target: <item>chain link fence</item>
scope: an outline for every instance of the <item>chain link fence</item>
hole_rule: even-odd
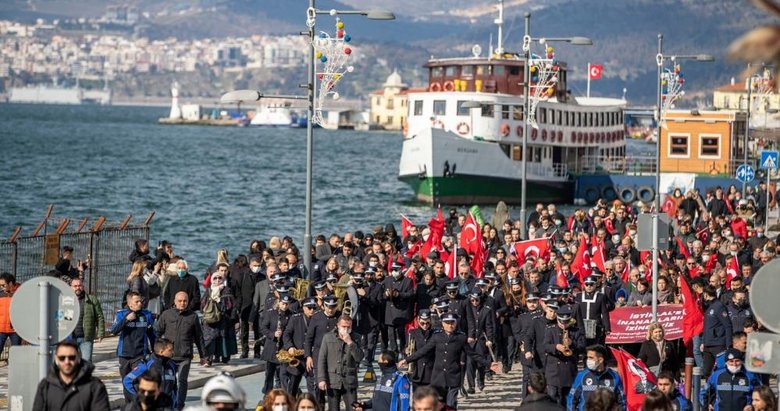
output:
[[[114,226],[107,225],[102,217],[90,228],[85,229],[85,221],[68,233],[69,220],[64,220],[54,233],[40,234],[37,228],[31,236],[19,236],[18,230],[7,240],[0,242],[0,272],[8,272],[14,275],[19,283],[44,275],[55,269],[56,261],[59,257],[61,248],[68,245],[74,249],[71,261],[74,267],[78,261],[89,262],[83,274],[84,286],[88,293],[96,295],[102,306],[107,328],[113,321],[117,310],[121,308],[122,298],[127,287],[126,279],[132,267],[129,257],[138,239],[148,240],[153,212],[143,224],[130,226],[130,216],[121,223]],[[0,355],[0,361],[7,360],[9,343]],[[53,258],[51,253],[57,253]]]

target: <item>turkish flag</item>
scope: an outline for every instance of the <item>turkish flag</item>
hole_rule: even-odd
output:
[[[597,267],[601,273],[605,273],[605,265],[604,254],[602,244],[598,244],[591,247],[591,265],[595,265],[596,269]]]
[[[550,253],[549,239],[545,238],[516,242],[514,245],[515,254],[519,265],[524,264],[527,256],[532,255],[536,258],[547,258]]]
[[[671,217],[673,218],[675,216],[678,206],[674,199],[671,195],[666,195],[665,199],[661,206],[661,210]]]
[[[445,271],[447,275],[450,280],[455,278],[457,271],[457,243],[455,243],[454,247],[451,253],[447,257],[445,261]]]
[[[689,286],[685,278],[680,278],[680,290],[683,297],[683,340],[686,346],[688,345],[694,336],[703,332],[703,312],[698,300],[694,295]]]
[[[572,273],[576,275],[582,285],[584,278],[590,275],[592,271],[590,256],[588,250],[588,243],[585,236],[580,236],[579,247],[570,267]]]
[[[416,276],[414,271],[414,267],[412,264],[407,271],[405,275],[407,277],[411,280],[413,288],[417,289],[416,288],[417,282]]]
[[[690,257],[690,253],[687,247],[679,237],[680,236],[675,236],[675,239],[677,243],[678,247],[678,251],[685,256],[686,259]]]
[[[570,286],[566,277],[563,273],[559,262],[555,262],[555,273],[556,271],[555,283],[558,287],[567,289]]]
[[[603,70],[603,65],[599,64],[590,64],[589,67],[589,79],[592,80],[596,80],[601,78]]]
[[[732,221],[730,225],[735,237],[738,236],[746,240],[748,236],[748,230],[746,221],[740,217],[735,217]]]
[[[739,275],[740,271],[739,265],[736,256],[732,256],[728,258],[726,266],[726,271],[727,275],[726,280],[726,288],[731,290],[730,285],[733,278]]]
[[[430,234],[420,250],[420,254],[423,261],[427,261],[427,256],[432,249],[434,249],[440,252],[444,249],[441,242],[444,234],[445,221],[435,218],[431,218],[428,224],[430,230]]]
[[[401,217],[401,235],[402,239],[406,239],[406,238],[409,234],[409,229],[414,225],[411,220],[402,214]]]
[[[461,232],[460,245],[468,254],[472,256],[471,267],[476,277],[481,278],[483,270],[485,252],[484,250],[480,227],[471,213],[469,213]]]
[[[622,381],[627,411],[638,411],[642,409],[642,404],[647,393],[655,389],[657,380],[656,378],[643,362],[622,349],[617,349],[610,347],[611,352],[616,360],[618,367],[618,371]]]

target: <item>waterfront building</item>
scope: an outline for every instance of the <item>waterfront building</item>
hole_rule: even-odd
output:
[[[370,127],[388,130],[401,130],[407,122],[408,110],[408,93],[411,91],[424,91],[424,88],[416,89],[410,89],[407,84],[403,83],[402,79],[399,73],[395,70],[388,77],[381,89],[372,92],[370,96]]]

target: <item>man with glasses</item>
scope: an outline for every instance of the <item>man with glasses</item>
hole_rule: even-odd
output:
[[[323,298],[323,310],[315,313],[311,319],[306,334],[304,341],[304,354],[306,358],[306,371],[317,377],[317,371],[316,367],[320,349],[324,336],[335,329],[337,324],[338,319],[341,313],[337,309],[338,301],[334,295],[328,295]],[[317,382],[313,377],[310,381],[307,377],[308,392],[313,393],[318,397],[318,402],[324,402],[324,393],[317,390]]]
[[[74,342],[66,340],[57,344],[55,350],[55,360],[46,378],[41,381],[38,385],[33,405],[33,410],[75,410],[106,411],[110,409],[107,391],[102,381],[92,375],[95,366],[88,362],[82,362],[78,351],[78,347]]]
[[[101,305],[96,296],[87,294],[84,289],[83,282],[80,278],[74,278],[70,285],[77,296],[80,308],[80,313],[76,327],[71,335],[74,340],[79,346],[82,358],[91,362],[92,360],[93,344],[96,339],[99,344],[102,340],[105,333],[105,321]],[[0,349],[3,347],[0,343]]]
[[[411,331],[409,336],[410,344],[415,348],[407,350],[407,356],[412,355],[418,349],[423,347],[434,334],[431,324],[431,312],[427,309],[421,309],[418,315],[418,326]],[[430,384],[433,371],[434,357],[434,353],[432,352],[418,360],[411,374],[410,379],[415,386],[424,386]]]

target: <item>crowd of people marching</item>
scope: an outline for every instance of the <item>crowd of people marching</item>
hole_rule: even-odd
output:
[[[489,390],[485,382],[518,367],[522,368],[521,409],[615,409],[690,410],[697,400],[705,410],[777,410],[777,399],[768,386],[770,375],[754,374],[744,368],[747,334],[763,329],[750,308],[750,283],[756,272],[780,253],[780,244],[765,236],[763,225],[769,200],[758,191],[744,200],[738,191],[716,189],[705,194],[675,191],[663,204],[671,218],[669,247],[658,254],[658,281],[654,285],[652,253],[636,249],[638,214],[651,212],[650,205],[603,201],[565,216],[553,205],[538,204],[524,222],[512,215],[502,201],[488,222],[475,207],[465,213],[451,208],[446,218],[441,210],[424,225],[416,225],[401,215],[400,234],[393,224],[315,239],[310,272],[303,264],[301,250],[290,237],[252,240],[247,251],[232,258],[226,249],[217,250],[215,262],[199,277],[189,272],[186,260],[175,253],[172,244],[163,240],[153,251],[146,240],[136,241],[124,304],[106,331],[98,296],[85,294],[80,277],[85,263],[71,263],[72,249],[66,248],[54,274],[68,281],[80,299],[81,317],[72,338],[57,345],[51,375],[40,384],[35,409],[108,409],[106,390],[92,374],[92,344],[107,332],[118,336],[117,356],[128,409],[183,409],[189,371],[196,349],[202,366],[217,368],[235,358],[256,358],[265,361],[264,410],[433,410],[458,408],[458,398]],[[655,304],[684,306],[683,335],[670,341],[662,323],[650,323],[644,341],[616,345],[607,343],[612,332],[610,316],[623,307],[649,307]],[[203,390],[204,407],[244,407],[244,391],[229,375],[218,374]],[[683,386],[685,357],[693,357],[706,382],[695,399]],[[9,273],[0,274],[0,312],[18,284]],[[0,313],[0,347],[8,336],[12,345],[19,342],[6,318]],[[370,402],[358,401],[357,390],[361,380],[376,384]]]

